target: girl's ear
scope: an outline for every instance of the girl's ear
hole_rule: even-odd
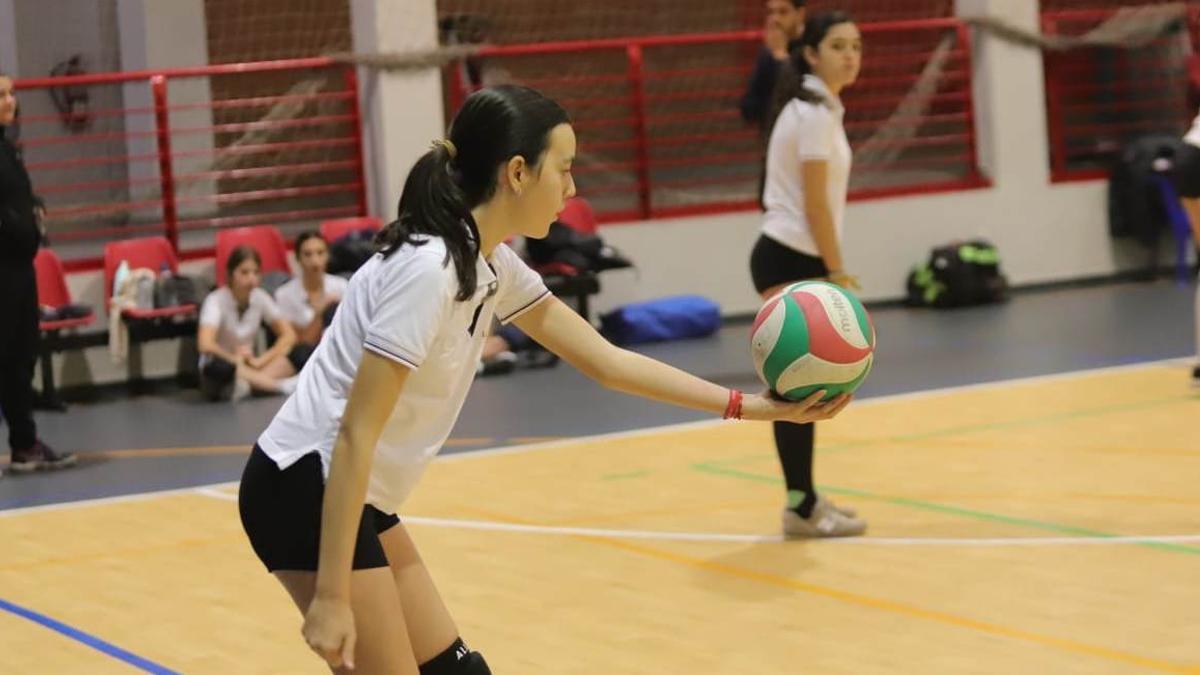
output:
[[[819,58],[819,54],[817,50],[810,46],[805,45],[802,52],[804,58],[811,68],[815,68]]]
[[[505,174],[504,178],[506,186],[516,195],[520,195],[529,177],[529,169],[524,158],[518,155],[511,158],[505,166]]]

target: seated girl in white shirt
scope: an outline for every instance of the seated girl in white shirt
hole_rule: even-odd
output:
[[[296,342],[295,333],[270,295],[259,287],[261,280],[261,258],[256,250],[248,246],[239,246],[232,251],[226,263],[228,284],[213,291],[205,298],[200,314],[197,343],[200,354],[200,374],[201,388],[210,399],[216,400],[225,396],[232,384],[232,399],[237,400],[255,391],[266,393],[290,393],[295,387],[295,377],[299,367],[290,360]],[[277,337],[273,345],[261,354],[255,354],[257,335],[264,324],[270,327]]]
[[[275,291],[275,299],[284,318],[291,324],[297,335],[297,344],[309,346],[308,353],[319,341],[339,302],[345,294],[348,283],[346,279],[339,276],[328,274],[329,245],[317,231],[307,231],[296,237],[295,254],[302,272]]]

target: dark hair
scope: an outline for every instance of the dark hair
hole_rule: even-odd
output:
[[[11,124],[6,126],[0,124],[0,140],[7,140],[15,144],[19,140],[20,134],[20,120],[21,108],[19,102],[14,112],[14,118]],[[7,78],[11,80],[15,78],[2,69],[0,69],[0,78]]]
[[[248,259],[252,259],[258,266],[261,271],[262,265],[262,261],[259,252],[251,246],[245,245],[236,246],[231,252],[226,262],[226,283],[228,284],[236,269],[244,262]]]
[[[447,249],[447,264],[453,260],[459,284],[456,300],[463,301],[473,296],[476,285],[475,260],[479,253],[480,235],[471,210],[490,199],[495,193],[499,168],[515,156],[524,157],[531,170],[537,170],[547,146],[549,133],[558,125],[570,122],[570,118],[561,106],[533,89],[515,85],[503,85],[481,90],[469,96],[452,123],[449,138],[455,152],[443,144],[437,144],[416,162],[408,174],[398,206],[397,219],[378,233],[375,242],[386,257],[404,244],[423,245],[420,234],[443,238]]]
[[[806,0],[791,0],[791,3],[795,9],[800,9],[806,7]]]
[[[294,246],[294,252],[297,259],[300,258],[303,245],[308,241],[312,239],[317,239],[325,243],[328,248],[328,242],[318,231],[312,230],[302,232],[296,239]]]
[[[812,73],[812,69],[805,56],[805,47],[819,52],[819,47],[833,27],[847,23],[854,23],[852,16],[844,11],[833,10],[813,13],[807,17],[800,41],[791,53],[789,59],[780,69],[778,80],[774,91],[769,123],[765,128],[769,131],[783,109],[791,100],[796,99],[811,103],[821,103],[825,100],[823,95],[804,86],[804,76]]]

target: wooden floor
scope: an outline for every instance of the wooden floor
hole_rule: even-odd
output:
[[[1183,365],[1159,364],[860,402],[819,430],[818,477],[827,496],[858,508],[870,522],[869,537],[839,542],[782,542],[776,532],[783,496],[767,424],[713,423],[455,457],[436,463],[403,514],[467,639],[500,674],[877,673],[1200,673],[1200,397],[1186,391]],[[299,639],[300,616],[253,556],[240,531],[231,485],[208,489],[0,514],[0,673],[295,673],[325,673]]]

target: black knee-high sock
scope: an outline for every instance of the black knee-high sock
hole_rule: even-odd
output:
[[[817,500],[817,496],[813,480],[813,462],[815,438],[815,425],[810,423],[801,425],[784,422],[773,422],[774,432],[778,454],[788,493],[788,506],[806,518],[810,516]]]

